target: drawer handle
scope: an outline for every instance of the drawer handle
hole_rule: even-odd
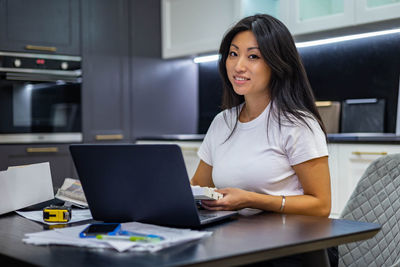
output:
[[[95,139],[99,141],[110,140],[122,140],[124,136],[121,134],[110,134],[108,135],[97,135],[96,134]]]
[[[29,153],[57,153],[59,151],[57,147],[41,147],[39,148],[28,148],[25,150]]]
[[[25,49],[30,50],[46,51],[49,52],[56,52],[57,48],[56,47],[44,46],[28,45],[27,46],[26,44]]]
[[[367,152],[353,151],[352,154],[357,155],[386,155],[389,153],[385,152]]]

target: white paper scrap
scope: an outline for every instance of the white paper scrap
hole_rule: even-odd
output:
[[[16,211],[16,213],[28,219],[50,225],[59,224],[66,224],[64,223],[55,223],[47,222],[43,220],[43,211],[39,210],[40,211]],[[72,212],[71,210],[72,215],[71,220],[67,223],[72,223],[87,220],[93,219],[89,209],[72,209]]]
[[[88,224],[84,225],[45,231],[34,233],[25,234],[23,241],[28,244],[41,245],[51,245],[51,244],[101,248],[112,248],[120,252],[128,251],[143,251],[154,252],[169,247],[177,245],[182,243],[200,239],[204,237],[210,236],[213,232],[191,230],[189,229],[180,229],[153,225],[135,222],[122,223],[122,230],[143,234],[151,234],[163,237],[162,241],[154,243],[136,242],[131,241],[99,240],[95,238],[80,238],[79,234]]]

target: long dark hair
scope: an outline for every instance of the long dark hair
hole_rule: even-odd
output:
[[[221,43],[219,52],[221,56],[219,63],[219,70],[223,83],[222,110],[236,108],[236,122],[228,139],[233,133],[236,127],[240,112],[239,105],[244,102],[244,96],[236,94],[227,76],[226,61],[229,53],[232,40],[239,32],[251,30],[258,43],[259,49],[263,58],[271,70],[271,75],[269,84],[270,96],[270,110],[273,111],[272,115],[276,117],[280,127],[282,122],[280,117],[283,115],[285,119],[291,123],[296,123],[295,120],[304,124],[312,130],[306,121],[304,117],[315,117],[326,136],[326,131],[315,104],[315,99],[304,68],[293,39],[290,33],[284,24],[274,17],[264,14],[259,14],[247,17],[241,20],[226,33]]]

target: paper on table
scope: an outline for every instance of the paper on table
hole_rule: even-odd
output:
[[[54,195],[51,176],[49,162],[44,163],[34,164],[29,165],[10,167],[5,171],[0,171],[0,214],[1,214],[27,207],[28,206],[53,199]]]
[[[64,224],[62,223],[55,223],[45,222],[43,219],[43,211],[16,211],[16,213],[28,219],[46,224],[50,225],[59,224]],[[67,223],[72,223],[80,221],[88,220],[92,219],[92,216],[89,209],[73,209],[72,211],[72,215],[71,220]]]
[[[40,245],[47,245],[51,244],[62,245],[68,245],[84,247],[109,248],[113,248],[120,252],[127,251],[144,251],[153,252],[182,243],[200,239],[207,236],[211,236],[212,232],[189,230],[191,229],[179,229],[159,226],[134,222],[122,223],[122,230],[145,234],[155,234],[163,237],[165,239],[156,243],[150,243],[126,241],[118,241],[100,240],[93,238],[79,238],[79,233],[89,224],[78,226],[65,228],[33,233],[25,234],[24,242],[29,244]]]

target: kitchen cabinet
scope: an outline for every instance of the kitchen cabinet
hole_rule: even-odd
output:
[[[129,141],[130,137],[130,128],[129,124],[130,118],[129,65],[129,46],[128,38],[129,34],[128,19],[128,1],[124,0],[113,1],[101,0],[86,0],[82,2],[82,12],[83,16],[82,27],[83,36],[82,45],[82,56],[83,60],[82,65],[83,72],[82,95],[83,127],[83,142],[122,141]]]
[[[54,190],[58,189],[62,184],[66,177],[78,179],[69,151],[69,145],[63,144],[47,144],[45,145],[0,145],[0,170],[6,170],[8,167],[22,165],[38,163],[49,162],[50,166]]]
[[[356,23],[366,23],[383,20],[389,19],[400,18],[400,0],[356,0]]]
[[[361,177],[371,162],[384,155],[391,154],[400,153],[400,145],[388,144],[371,144],[349,143],[332,143],[328,145],[329,153],[329,163],[331,179],[332,197],[332,204],[331,217],[335,218],[339,217],[352,193]]]
[[[266,13],[274,16],[286,22],[288,17],[288,7],[289,2],[276,0],[202,0],[162,0],[162,58],[168,58],[199,54],[218,51],[220,43],[225,32],[241,18],[258,13]]]
[[[296,35],[344,27],[353,26],[361,24],[381,21],[391,19],[400,18],[400,0],[293,0],[293,6],[289,10],[289,18],[288,25],[293,35]]]
[[[186,56],[190,56],[207,53],[215,53],[219,48],[220,42],[226,30],[241,18],[258,13],[266,13],[278,18],[285,24],[293,35],[299,35],[335,29],[396,18],[400,18],[400,0],[213,0],[161,0],[162,8],[162,58],[168,58]]]
[[[224,33],[234,22],[237,16],[235,6],[232,0],[175,0],[162,0],[162,54],[163,58],[167,58],[198,54],[206,52],[218,50],[220,42]]]
[[[263,13],[271,15],[277,18],[286,24],[288,21],[290,2],[283,0],[240,0],[235,4],[238,5],[237,9],[239,14],[239,18],[241,18],[257,14],[258,13]]]
[[[0,50],[5,51],[31,52],[38,53],[53,53],[71,55],[80,55],[80,13],[79,0],[67,0],[63,1],[43,0],[37,0],[33,1],[27,0],[0,0]]]
[[[292,34],[295,35],[343,27],[351,25],[355,23],[354,10],[354,2],[350,0],[294,0],[291,7],[289,10],[289,17],[288,26]]]

